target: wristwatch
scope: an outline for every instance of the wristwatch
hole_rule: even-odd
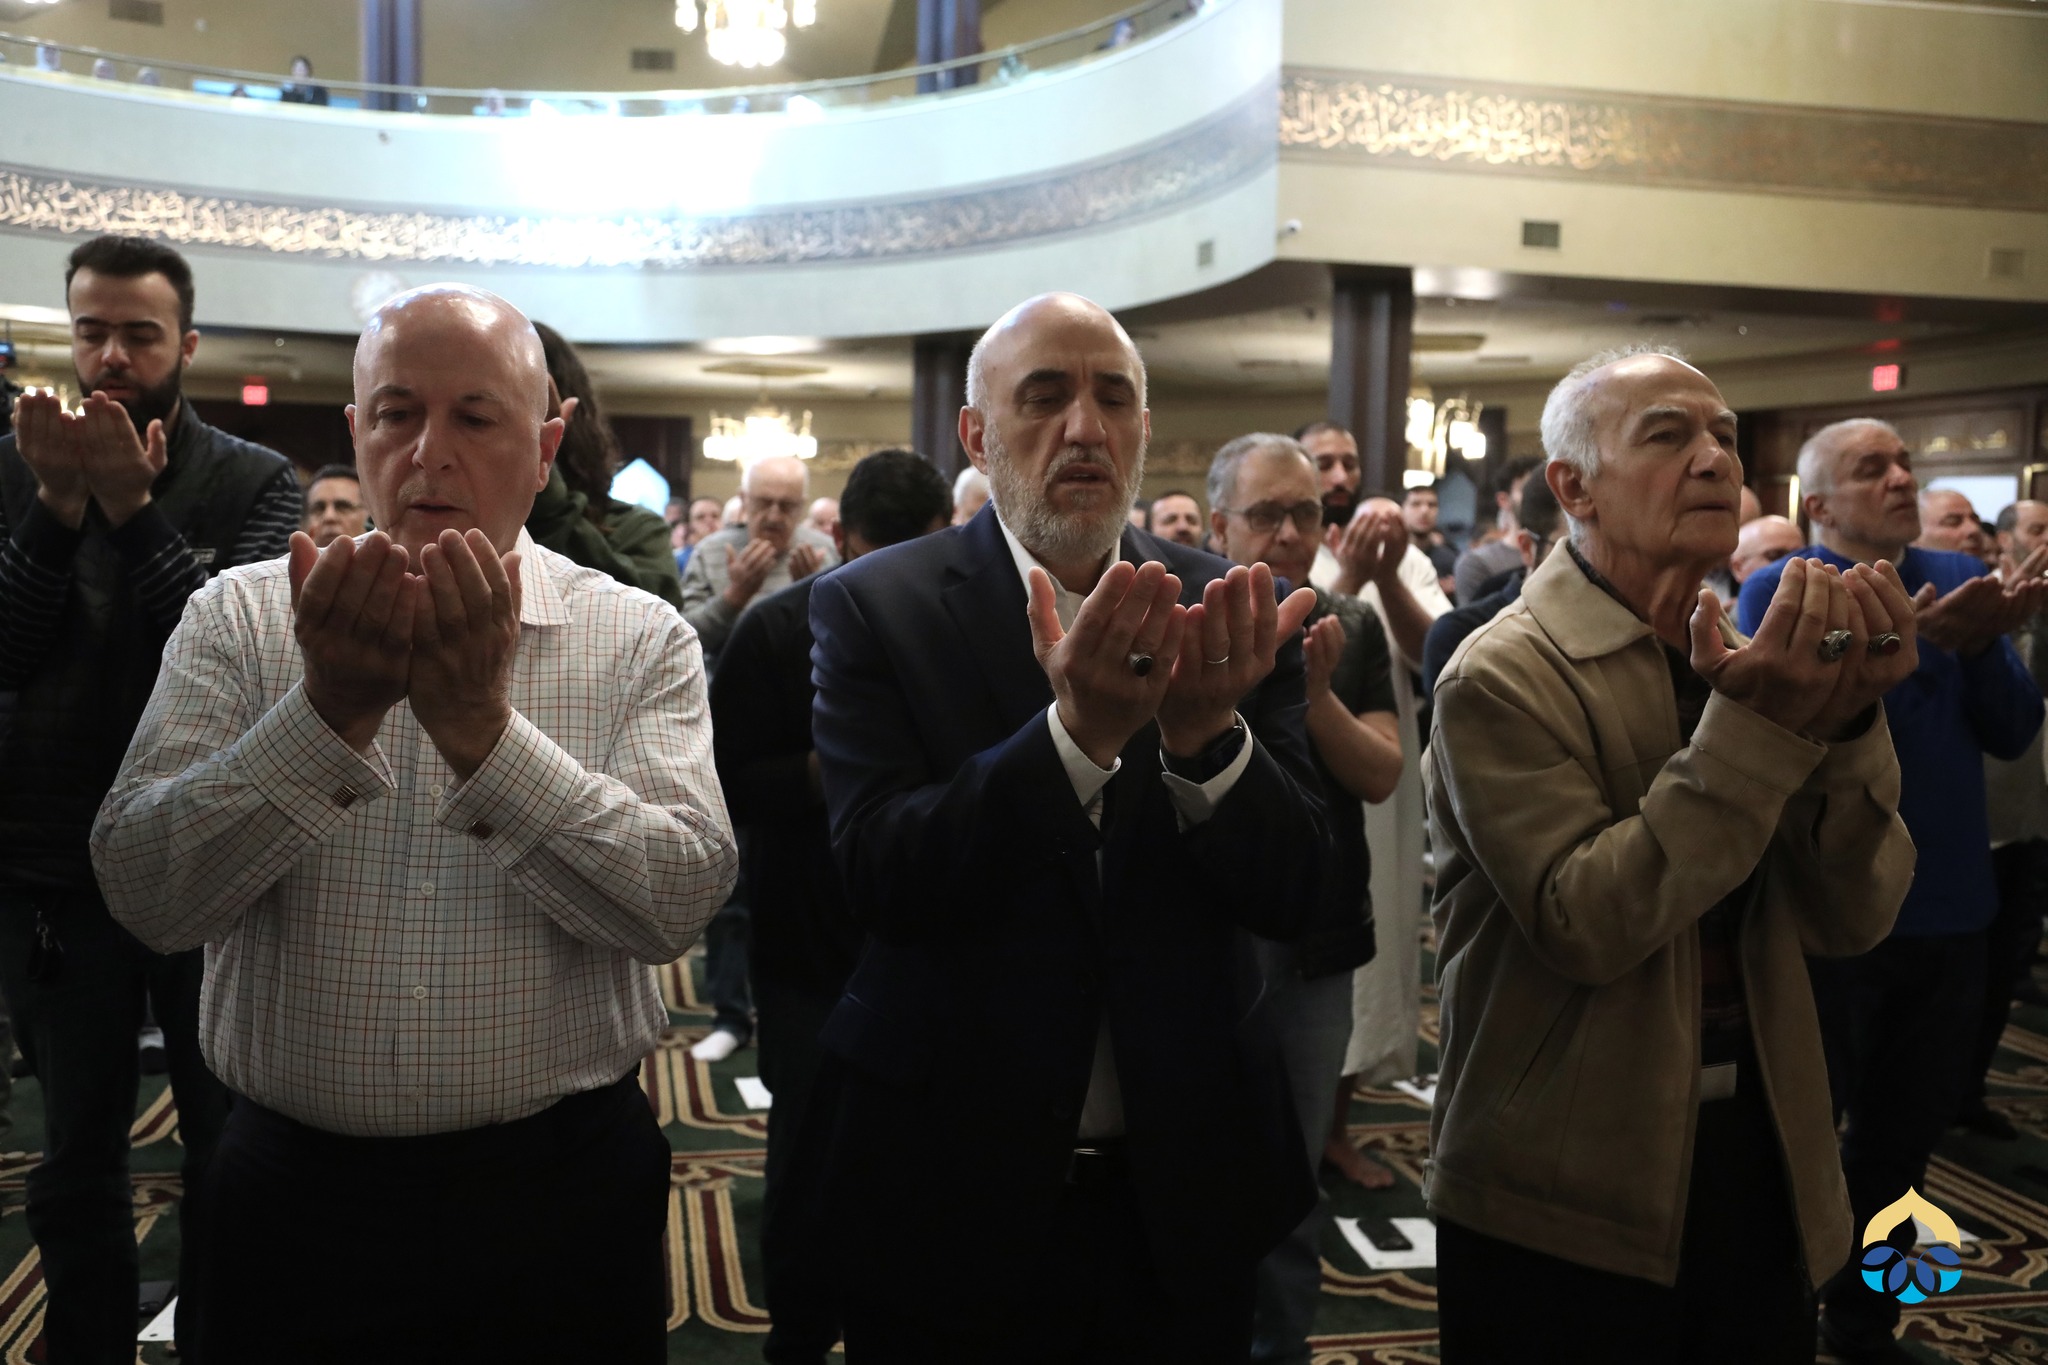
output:
[[[1161,750],[1162,761],[1167,772],[1199,785],[1214,779],[1235,761],[1248,737],[1248,731],[1241,715],[1233,715],[1233,726],[1193,756],[1182,758]]]

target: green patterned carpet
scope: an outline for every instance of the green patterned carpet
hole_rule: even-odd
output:
[[[709,1067],[689,1059],[686,1047],[707,1029],[711,1010],[699,1004],[700,955],[663,972],[672,1028],[642,1077],[675,1149],[668,1231],[671,1360],[699,1365],[757,1361],[765,1323],[754,1234],[759,1215],[764,1118],[745,1109],[734,1080],[756,1070],[752,1049]],[[2048,1360],[2048,1009],[2020,1008],[1994,1067],[1992,1102],[2023,1130],[2019,1142],[1999,1143],[1955,1132],[1940,1149],[1925,1194],[1981,1240],[1964,1249],[1965,1278],[1957,1290],[1905,1312],[1910,1349],[1926,1360],[2012,1365]],[[1427,1271],[1370,1272],[1334,1229],[1325,1241],[1324,1295],[1318,1316],[1315,1365],[1385,1365],[1436,1360],[1433,1275]],[[1347,1185],[1332,1190],[1338,1215],[1421,1216],[1419,1186],[1428,1115],[1420,1103],[1394,1090],[1360,1091],[1352,1110],[1353,1136],[1400,1175],[1395,1190],[1375,1195]],[[145,1279],[171,1277],[175,1259],[178,1150],[174,1111],[160,1079],[145,1088],[135,1130],[135,1211]],[[34,1156],[16,1150],[0,1155],[0,1364],[24,1363],[41,1322],[43,1298],[39,1264],[21,1212],[22,1178]],[[17,1086],[11,1109],[14,1130],[0,1144],[34,1148],[41,1131],[40,1096],[31,1079]],[[1425,988],[1422,1065],[1434,1065],[1434,993]],[[147,1346],[139,1358],[153,1364],[175,1360],[160,1346]],[[318,1210],[307,1210],[308,1233],[317,1236]]]

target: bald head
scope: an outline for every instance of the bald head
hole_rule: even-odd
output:
[[[1970,554],[1981,558],[1988,556],[1989,549],[1974,507],[1966,496],[1952,489],[1927,489],[1919,495],[1920,533],[1916,543],[1924,547]]]
[[[1737,547],[1730,560],[1729,569],[1737,583],[1743,582],[1754,573],[1803,547],[1804,539],[1795,523],[1783,516],[1763,515],[1744,523],[1738,534]]]
[[[562,431],[561,419],[547,417],[548,379],[540,339],[522,313],[494,294],[465,285],[443,284],[408,291],[383,304],[363,331],[354,358],[355,403],[347,408],[365,499],[376,525],[415,554],[445,529],[483,529],[501,554],[513,548],[536,494],[544,486]]]
[[[546,413],[548,377],[541,340],[526,316],[500,296],[472,286],[457,284],[433,284],[407,291],[390,299],[374,313],[359,338],[354,360],[355,393],[358,404],[366,398],[366,378],[375,372],[379,359],[389,347],[402,344],[423,352],[437,346],[453,347],[453,354],[471,356],[488,351],[505,363],[507,377],[517,381],[504,396],[513,407],[529,407],[537,419]]]
[[[1129,370],[1139,407],[1144,406],[1146,379],[1142,359],[1127,332],[1107,310],[1082,295],[1056,292],[1038,295],[1013,307],[993,324],[977,342],[970,355],[966,383],[967,406],[988,413],[990,368],[1012,357],[1020,337],[1029,337],[1048,327],[1099,328],[1114,336],[1129,358]]]

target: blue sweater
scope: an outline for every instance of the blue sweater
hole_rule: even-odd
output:
[[[1902,787],[1899,812],[1918,850],[1915,878],[1894,925],[1894,936],[1921,936],[1981,931],[1996,913],[1997,898],[1992,866],[1982,756],[2015,759],[2027,749],[2044,716],[2042,695],[2010,643],[2003,639],[1972,660],[1920,641],[1917,671],[1885,696],[1886,713],[1901,771]],[[1943,595],[1986,571],[1981,561],[1961,553],[1909,548],[1897,566],[1908,594],[1932,581]],[[1738,622],[1745,634],[1756,631],[1783,574],[1784,560],[1751,576],[1740,592]],[[1797,551],[1847,570],[1854,562],[1817,546]]]

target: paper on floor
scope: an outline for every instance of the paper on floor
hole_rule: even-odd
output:
[[[162,1310],[139,1334],[137,1339],[138,1343],[161,1342],[170,1342],[174,1340],[175,1311],[177,1300],[173,1297]]]
[[[1365,1235],[1356,1218],[1339,1218],[1335,1220],[1348,1243],[1369,1268],[1376,1270],[1434,1268],[1436,1264],[1436,1226],[1429,1218],[1394,1218],[1389,1221],[1413,1244],[1412,1249],[1404,1251],[1379,1249]]]

